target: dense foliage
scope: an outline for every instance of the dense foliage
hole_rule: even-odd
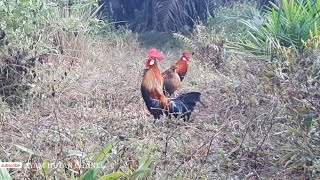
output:
[[[320,22],[319,18],[320,14],[320,0],[315,1],[311,0],[302,1],[288,0],[282,0],[281,6],[278,6],[272,3],[272,7],[266,10],[263,17],[263,23],[252,23],[251,18],[249,21],[242,19],[242,22],[250,28],[250,31],[248,39],[244,39],[239,45],[240,49],[259,55],[266,55],[277,56],[286,56],[286,58],[296,58],[297,54],[301,58],[305,50],[311,46],[303,42],[309,41],[311,44],[311,39],[315,36],[319,36],[318,30],[320,26]]]

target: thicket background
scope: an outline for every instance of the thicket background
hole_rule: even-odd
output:
[[[19,0],[15,1],[1,0],[0,8],[0,161],[5,162],[24,162],[24,169],[0,169],[0,179],[201,179],[319,179],[320,164],[319,139],[320,92],[319,88],[320,74],[319,44],[320,40],[320,0],[244,1],[225,1],[203,0],[196,1],[168,0],[115,0],[107,1],[85,0]],[[163,51],[165,59],[159,66],[164,70],[177,61],[183,51],[188,51],[192,56],[188,73],[178,93],[200,91],[206,107],[198,106],[193,114],[190,122],[164,118],[154,124],[139,93],[147,50],[151,47],[155,47]]]

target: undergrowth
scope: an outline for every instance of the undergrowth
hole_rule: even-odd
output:
[[[181,33],[175,33],[173,34],[176,39],[184,43],[184,48],[194,52],[195,58],[199,60],[208,64],[216,69],[223,68],[225,52],[228,50],[224,46],[230,42],[236,42],[246,38],[249,34],[248,33],[249,27],[240,22],[240,20],[246,20],[257,26],[263,24],[263,19],[262,14],[259,10],[257,4],[250,2],[244,1],[246,2],[235,2],[231,4],[218,8],[209,19],[208,22],[198,22],[190,35],[185,35]]]
[[[150,178],[224,178],[232,178],[236,179],[281,176],[285,179],[293,177],[318,177],[318,156],[319,102],[318,80],[306,86],[298,82],[319,72],[314,65],[303,66],[299,67],[299,73],[280,76],[278,80],[271,80],[269,86],[263,83],[264,74],[269,71],[269,65],[255,60],[245,59],[238,55],[230,55],[222,71],[213,71],[192,59],[189,72],[179,92],[200,91],[206,108],[199,106],[193,114],[191,122],[186,123],[176,120],[162,119],[154,124],[140,96],[139,88],[147,50],[139,48],[137,42],[132,41],[119,46],[97,39],[89,44],[85,41],[87,47],[77,59],[76,64],[66,64],[65,57],[71,57],[72,51],[68,51],[69,55],[49,56],[47,68],[43,69],[43,65],[39,64],[36,69],[39,78],[37,85],[30,90],[37,96],[22,108],[2,108],[1,115],[1,160],[6,162],[11,161],[22,161],[26,165],[33,164],[35,168],[10,169],[10,176],[14,178],[26,177],[31,178],[68,178],[84,176],[91,171],[95,178],[109,175],[115,177],[129,177],[139,172]],[[161,69],[168,67],[179,58],[180,53],[172,54],[166,53],[166,61],[160,63]],[[98,163],[97,158],[109,142],[113,143],[110,151],[105,150],[105,158],[101,166],[92,169],[94,163]],[[146,168],[142,173],[140,168]]]
[[[52,35],[59,40],[57,51],[64,52],[47,52],[42,62],[36,61],[31,69],[36,75],[29,84],[28,94],[29,98],[15,107],[7,103],[6,98],[0,99],[0,161],[5,162],[23,162],[23,169],[0,169],[0,176],[15,179],[135,179],[253,179],[320,179],[319,148],[320,110],[320,65],[317,38],[310,38],[310,47],[306,39],[304,46],[308,51],[296,64],[289,66],[281,61],[266,61],[238,54],[224,52],[224,46],[219,46],[218,40],[226,40],[224,36],[212,34],[209,27],[199,24],[196,28],[192,37],[179,37],[184,41],[183,48],[188,51],[188,46],[194,48],[195,54],[191,57],[190,66],[186,77],[177,93],[196,91],[201,92],[205,106],[197,106],[189,123],[174,119],[170,120],[164,117],[155,123],[146,108],[140,93],[140,89],[147,49],[142,47],[136,36],[126,29],[115,30],[111,27],[105,31],[105,38],[94,34],[59,29]],[[206,46],[217,50],[208,49],[208,53],[218,52],[223,68],[212,69],[205,58],[212,58],[217,56],[209,54],[202,59],[196,53]],[[163,47],[163,51],[166,57],[164,61],[159,62],[161,70],[165,70],[182,56],[180,50],[167,50]]]
[[[79,52],[74,50],[81,39],[88,36],[94,36],[101,32],[101,28],[107,29],[108,24],[96,18],[96,14],[99,9],[98,3],[94,0],[89,0],[67,4],[62,2],[48,1],[20,1],[14,1],[0,2],[0,13],[1,17],[0,24],[0,30],[3,35],[0,45],[1,49],[0,54],[0,94],[3,100],[11,105],[17,105],[22,103],[31,96],[28,91],[35,82],[35,78],[37,75],[33,69],[36,63],[45,63],[49,54],[66,54],[66,51],[75,51],[72,55],[76,57]],[[114,32],[109,28],[110,35]]]

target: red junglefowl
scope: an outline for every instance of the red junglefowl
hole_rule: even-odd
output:
[[[186,121],[189,120],[191,113],[194,109],[197,102],[201,102],[200,97],[201,93],[197,92],[193,92],[182,94],[177,97],[172,99],[168,99],[163,93],[164,79],[157,64],[157,60],[163,60],[164,58],[162,54],[156,49],[151,49],[148,53],[150,57],[146,61],[146,66],[148,69],[143,77],[141,85],[141,93],[147,107],[149,111],[153,116],[155,120],[160,119],[160,116],[164,114],[171,117],[172,115],[177,118],[182,118]]]
[[[177,89],[180,85],[186,74],[188,69],[188,62],[190,61],[190,57],[188,53],[184,52],[183,51],[182,56],[179,60],[175,65],[171,67],[167,70],[162,73],[162,75],[164,78],[164,92],[166,96],[171,96]]]
[[[187,52],[183,52],[182,55],[182,56],[175,65],[177,66],[177,70],[176,71],[179,76],[181,81],[183,80],[188,70],[188,63],[190,60],[190,56]]]
[[[169,69],[162,73],[162,75],[164,79],[164,93],[167,97],[168,95],[170,96],[175,92],[180,85],[181,83],[180,78],[176,71],[178,67],[174,65],[169,68]]]

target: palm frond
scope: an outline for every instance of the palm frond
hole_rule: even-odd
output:
[[[184,16],[186,4],[189,1],[179,0],[162,0],[157,3],[156,8],[156,14],[159,19],[158,26],[161,30],[161,28],[166,31],[172,29],[176,29],[184,24],[185,20],[185,14]]]

